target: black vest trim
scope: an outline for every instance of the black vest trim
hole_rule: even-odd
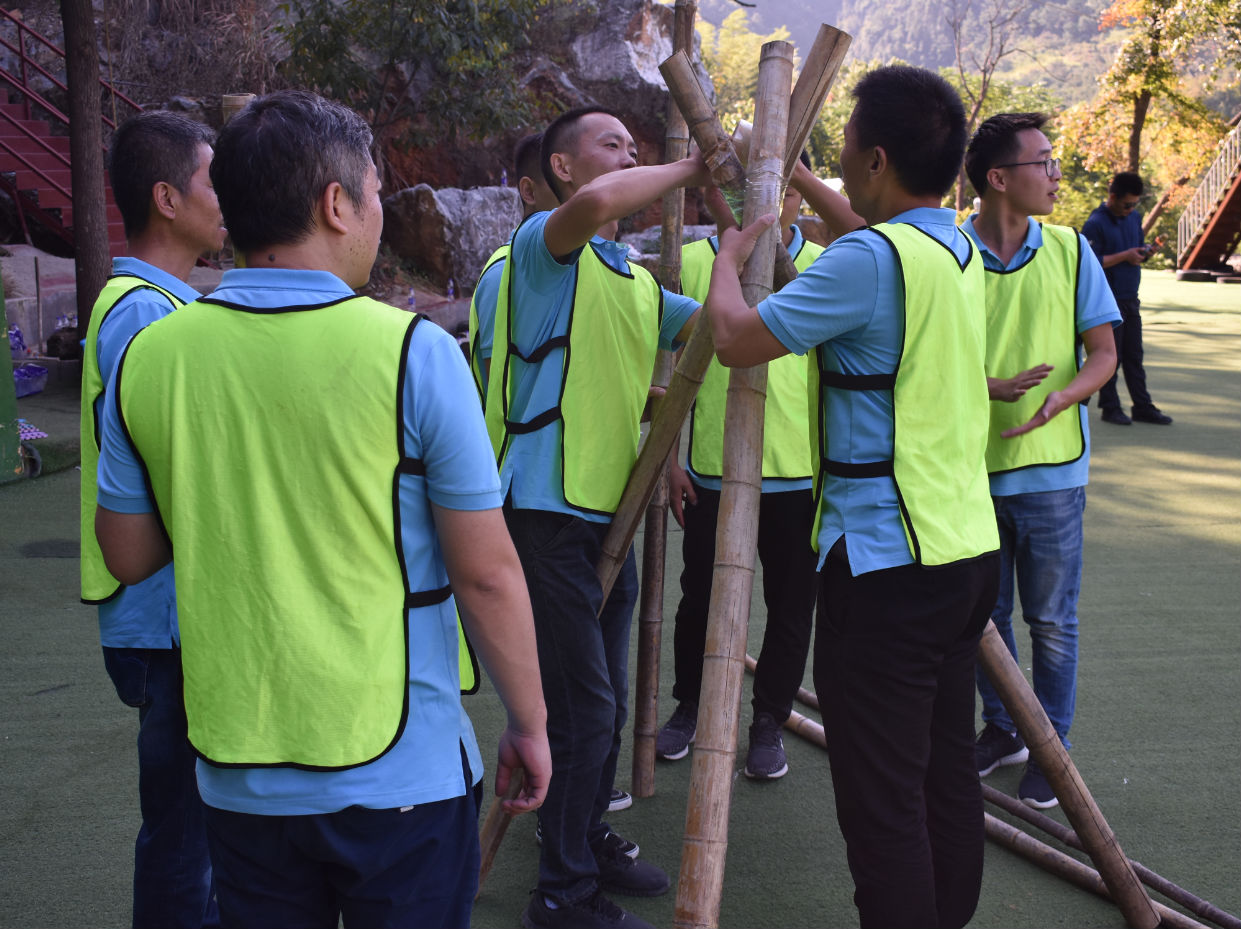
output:
[[[821,372],[822,384],[833,388],[849,390],[893,390],[896,383],[896,374],[849,374],[835,371],[825,370]]]
[[[835,477],[846,478],[859,478],[890,477],[894,476],[894,462],[890,460],[873,462],[855,463],[836,461],[824,458],[822,465],[824,472]]]
[[[528,421],[521,422],[505,419],[506,431],[511,435],[519,435],[535,432],[556,421],[561,418],[561,409],[559,405],[537,415]]]
[[[405,609],[411,609],[435,605],[446,601],[453,594],[450,584],[437,589],[411,592],[407,593],[405,601]]]
[[[406,475],[425,476],[426,472],[425,462],[421,459],[409,458],[406,457],[401,459],[397,467],[397,473]]]

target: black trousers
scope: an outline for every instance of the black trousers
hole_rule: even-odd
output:
[[[762,564],[767,623],[755,674],[753,711],[770,713],[779,723],[787,719],[804,673],[810,643],[815,597],[815,554],[809,543],[814,511],[810,490],[761,494],[757,553]],[[678,701],[699,702],[713,569],[720,493],[694,484],[699,503],[686,506],[683,548],[682,597],[675,618],[674,647],[675,679],[673,694]]]
[[[1122,320],[1121,325],[1113,328],[1118,364],[1117,372],[1099,390],[1099,408],[1104,409],[1121,409],[1118,391],[1118,375],[1123,375],[1133,409],[1139,412],[1153,410],[1154,405],[1146,385],[1146,381],[1140,302],[1137,298],[1117,300]]]
[[[979,639],[996,600],[999,577],[999,553],[934,569],[909,565],[852,576],[844,538],[831,549],[821,573],[814,676],[822,711],[839,824],[845,841],[862,928],[963,927],[974,913],[981,885],[984,841],[983,803],[974,758],[975,665]]]

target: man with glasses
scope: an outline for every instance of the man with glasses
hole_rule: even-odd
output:
[[[1103,266],[1107,281],[1120,309],[1122,324],[1114,330],[1117,357],[1132,404],[1132,419],[1121,408],[1117,388],[1117,372],[1098,392],[1103,421],[1116,425],[1130,425],[1132,421],[1162,425],[1169,425],[1174,421],[1155,406],[1147,389],[1143,358],[1142,329],[1138,294],[1142,263],[1154,252],[1154,246],[1143,243],[1142,216],[1137,209],[1144,191],[1143,181],[1136,173],[1122,172],[1113,176],[1106,201],[1093,211],[1082,228],[1082,232]]]
[[[1040,223],[1033,217],[1053,211],[1061,175],[1042,127],[1047,118],[1041,113],[995,115],[980,125],[965,153],[965,170],[980,199],[980,208],[961,227],[978,245],[985,270],[987,333],[986,368],[991,413],[986,457],[990,488],[1000,537],[1001,567],[999,595],[991,617],[1014,659],[1017,651],[1012,622],[1015,585],[1031,634],[1034,691],[1066,749],[1075,706],[1078,627],[1076,609],[1082,565],[1082,524],[1090,451],[1087,410],[1082,404],[1115,372],[1115,352],[1111,329],[1120,318],[1100,267],[1082,237],[1069,228]],[[981,669],[977,675],[985,725],[974,748],[979,776],[1027,760],[1029,752],[994,688]],[[1058,802],[1042,770],[1030,759],[1017,790],[1026,805],[1047,809]]]

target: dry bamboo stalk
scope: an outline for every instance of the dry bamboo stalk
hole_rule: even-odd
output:
[[[655,743],[658,731],[658,703],[667,535],[667,485],[665,468],[657,475],[655,487],[646,511],[641,595],[640,600],[635,694],[632,703],[634,718],[634,740],[631,773],[631,791],[635,797],[644,798],[654,795]],[[681,290],[681,250],[684,216],[684,190],[680,188],[663,198],[659,280],[664,288],[676,292]],[[668,104],[665,162],[671,163],[688,156],[689,134],[683,115],[670,96]],[[691,54],[697,0],[677,0],[674,13],[673,48]],[[662,350],[658,356],[653,384],[666,389],[670,382],[676,356]]]
[[[1143,883],[1189,910],[1195,915],[1215,923],[1225,929],[1241,929],[1241,920],[1197,896],[1131,859],[1132,866]],[[984,799],[1008,813],[1042,830],[1075,850],[1085,851],[1083,844],[1072,829],[1046,815],[1031,808],[1018,799],[1003,793],[984,783],[982,789]]]
[[[476,898],[480,894],[484,883],[493,865],[495,856],[513,817],[503,808],[502,799],[513,799],[518,795],[524,783],[524,771],[519,769],[512,774],[508,788],[503,797],[496,797],[491,804],[480,831],[480,849],[481,853],[479,877]]]
[[[1133,869],[1033,692],[1012,657],[992,622],[988,621],[980,643],[979,661],[1024,739],[1033,759],[1043,771],[1068,817],[1129,925],[1137,929],[1152,929],[1159,924],[1159,917]]]
[[[989,814],[984,814],[986,833],[988,837],[1051,872],[1065,878],[1081,887],[1120,904],[1099,872],[1066,854],[1034,838],[1023,831]],[[1159,926],[1164,926],[1170,929],[1208,929],[1204,925],[1181,913],[1155,901],[1148,901]]]
[[[674,923],[678,927],[717,927],[727,845],[727,827],[736,752],[748,612],[753,583],[761,481],[763,416],[767,373],[765,364],[731,373],[725,419],[723,476],[696,739]],[[783,190],[782,169],[788,118],[788,89],[792,78],[793,46],[782,41],[764,44],[760,58],[752,155],[747,175],[744,221],[747,225],[766,213],[778,213]],[[763,232],[741,275],[743,297],[753,306],[771,292],[777,228],[773,226]]]
[[[799,687],[796,693],[796,699],[812,709],[819,711],[820,707],[817,694],[803,687]],[[757,664],[757,660],[747,653],[745,657],[745,668],[752,673],[756,672]]]
[[[822,24],[811,47],[791,96],[787,146],[784,167],[784,178],[787,183],[814,124],[851,43],[851,36],[829,25]]]

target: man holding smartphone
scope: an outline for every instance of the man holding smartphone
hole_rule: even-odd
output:
[[[1143,181],[1135,172],[1122,172],[1115,175],[1110,183],[1107,199],[1091,213],[1081,230],[1103,267],[1108,282],[1121,312],[1122,324],[1114,330],[1119,371],[1123,373],[1132,404],[1132,418],[1121,409],[1115,373],[1098,392],[1103,421],[1116,425],[1129,425],[1134,421],[1162,425],[1169,425],[1174,421],[1155,406],[1147,389],[1143,358],[1142,328],[1138,295],[1142,263],[1153,253],[1155,246],[1143,243],[1142,215],[1137,209],[1144,191]]]

